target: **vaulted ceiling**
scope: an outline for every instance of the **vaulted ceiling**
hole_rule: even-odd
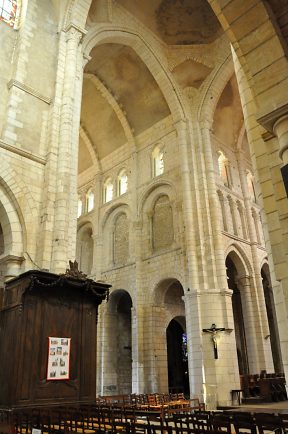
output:
[[[131,47],[115,43],[105,43],[94,47],[90,53],[91,59],[87,64],[84,71],[83,94],[81,112],[81,122],[79,170],[80,173],[91,166],[95,157],[99,161],[129,141],[129,137],[137,136],[158,122],[170,115],[169,107],[157,83],[146,65]],[[163,42],[163,46],[175,51],[179,46],[192,47],[204,47],[214,43],[223,33],[219,24],[207,1],[201,0],[116,0],[115,4],[137,20]],[[207,62],[205,64],[189,58],[169,68],[179,86],[184,89],[188,87],[198,89],[214,68]],[[108,14],[108,2],[104,0],[93,0],[87,22],[88,27],[107,20]]]

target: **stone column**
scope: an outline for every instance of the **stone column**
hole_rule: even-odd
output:
[[[205,381],[204,377],[203,366],[202,338],[201,327],[200,298],[200,293],[194,290],[189,289],[184,296],[186,324],[187,340],[188,364],[189,374],[190,396],[197,396],[202,400],[205,398],[203,389]]]
[[[101,309],[101,326],[99,327],[101,332],[99,345],[101,345],[101,351],[99,351],[100,361],[99,359],[100,371],[98,381],[100,393],[104,395],[111,395],[119,393],[118,386],[118,362],[117,339],[117,333],[115,330],[116,322],[116,313],[109,311],[108,304],[105,309]]]
[[[220,223],[220,217],[219,206],[217,198],[217,190],[214,172],[214,165],[212,153],[212,149],[210,127],[211,122],[210,119],[202,119],[200,123],[201,139],[203,144],[203,148],[205,161],[205,169],[207,192],[209,208],[208,224],[211,235],[210,238],[211,260],[209,261],[214,263],[214,269],[211,270],[211,274],[214,273],[214,287],[210,284],[210,288],[217,288],[224,292],[227,288],[227,279],[223,244],[223,240]],[[211,282],[212,284],[212,275],[211,277]]]
[[[253,270],[256,293],[254,297],[250,291],[250,296],[254,309],[251,315],[252,315],[253,321],[255,325],[255,332],[258,336],[257,343],[257,348],[259,361],[257,362],[258,370],[265,369],[271,366],[272,355],[270,347],[269,349],[264,339],[269,333],[269,328],[265,303],[264,293],[262,283],[260,265],[258,255],[257,246],[259,234],[257,236],[255,226],[253,221],[254,219],[251,210],[251,202],[248,190],[246,175],[244,169],[243,154],[240,150],[237,155],[238,167],[241,187],[244,199],[244,203],[246,214],[247,226],[251,249]],[[251,285],[251,280],[248,285]]]
[[[219,199],[221,208],[222,216],[223,225],[223,229],[226,233],[228,231],[227,222],[227,217],[225,203],[225,199],[223,194],[220,190],[218,193],[218,195]]]
[[[58,273],[64,270],[69,259],[74,258],[75,254],[75,241],[72,247],[70,234],[75,232],[77,213],[77,190],[76,186],[77,172],[76,164],[78,151],[80,115],[79,106],[79,101],[75,101],[75,94],[79,99],[79,91],[77,81],[77,70],[79,59],[79,45],[85,31],[73,25],[69,25],[65,32],[66,36],[66,54],[62,97],[60,111],[60,125],[58,155],[56,179],[57,178],[55,202],[54,227],[51,266],[51,271]],[[76,135],[76,124],[78,127],[78,135]],[[73,219],[73,227],[69,224]]]
[[[231,216],[233,228],[233,234],[237,236],[238,236],[238,230],[236,222],[236,211],[235,207],[236,207],[234,200],[229,195],[228,199]]]
[[[131,311],[132,341],[132,393],[145,393],[144,363],[144,334],[143,329],[144,325],[143,292],[142,263],[142,251],[141,247],[142,227],[142,222],[138,220],[133,223],[133,231],[135,243],[135,263],[136,267],[135,272],[136,276],[135,280],[136,292],[135,290],[134,306]]]
[[[243,310],[243,317],[247,349],[249,368],[250,373],[260,373],[261,367],[259,362],[258,351],[258,346],[255,325],[255,318],[253,304],[252,295],[251,293],[252,289],[250,285],[250,280],[249,276],[238,276],[237,286],[239,286]]]
[[[198,266],[195,253],[197,249],[195,240],[196,238],[195,234],[196,226],[193,217],[195,214],[195,208],[196,204],[193,204],[192,200],[191,177],[191,171],[189,167],[188,148],[187,126],[186,121],[182,120],[175,124],[177,135],[181,159],[181,164],[183,184],[183,210],[185,226],[186,253],[187,257],[187,285],[194,289],[198,288]]]
[[[187,339],[188,363],[190,391],[190,396],[196,395],[203,397],[203,373],[202,369],[203,363],[203,358],[201,340],[201,318],[198,294],[197,290],[199,286],[198,273],[198,264],[196,256],[197,247],[195,230],[197,229],[197,225],[194,220],[196,204],[192,200],[191,177],[191,171],[189,166],[188,149],[188,134],[186,121],[182,120],[175,124],[177,134],[181,158],[181,162],[183,185],[183,215],[185,227],[185,238],[187,261],[187,285],[190,289],[186,291],[184,296]]]

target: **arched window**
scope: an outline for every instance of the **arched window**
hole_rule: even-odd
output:
[[[108,178],[104,184],[104,203],[110,202],[113,198],[113,184],[111,178]]]
[[[87,212],[89,212],[93,210],[94,206],[94,194],[92,190],[93,189],[89,189],[86,195],[86,208]]]
[[[77,218],[79,218],[82,214],[82,201],[80,197],[78,197],[78,203],[77,214]]]
[[[163,161],[164,155],[163,148],[161,148],[158,146],[156,146],[153,151],[152,154],[152,171],[153,177],[156,177],[164,173],[164,159]]]
[[[219,150],[218,153],[218,164],[219,174],[225,186],[230,187],[232,183],[231,182],[231,177],[230,172],[229,161],[223,152]]]
[[[121,170],[119,174],[117,179],[118,193],[119,196],[125,193],[126,193],[128,186],[128,178],[125,170]]]
[[[249,196],[252,201],[256,202],[256,197],[254,185],[254,177],[250,171],[248,169],[246,177],[247,181],[247,184]]]
[[[8,24],[9,26],[14,27],[16,18],[17,8],[17,1],[15,0],[0,0],[0,21],[2,21]]]

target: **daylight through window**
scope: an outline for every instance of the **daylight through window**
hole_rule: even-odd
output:
[[[16,15],[17,5],[17,1],[15,0],[0,0],[0,20],[3,21],[12,27],[14,26]]]

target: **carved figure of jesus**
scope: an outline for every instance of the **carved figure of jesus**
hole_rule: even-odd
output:
[[[210,333],[211,335],[211,339],[213,344],[214,354],[214,358],[217,359],[218,359],[218,355],[217,338],[218,332],[224,331],[227,329],[223,328],[218,328],[217,329],[216,324],[213,323],[210,328],[211,329],[203,329],[202,331],[206,333]]]

